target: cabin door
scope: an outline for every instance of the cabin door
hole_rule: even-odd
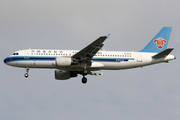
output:
[[[142,53],[137,53],[137,62],[142,62]]]
[[[24,53],[24,59],[29,59],[30,54],[30,50],[25,50]]]

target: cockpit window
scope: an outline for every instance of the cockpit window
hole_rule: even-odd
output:
[[[18,55],[18,53],[13,53],[13,55]]]

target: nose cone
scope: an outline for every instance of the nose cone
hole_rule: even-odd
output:
[[[8,57],[4,59],[4,63],[11,66],[16,66],[17,64],[18,63],[14,61],[12,57]]]
[[[7,62],[7,58],[5,58],[4,61],[5,65]]]
[[[4,59],[4,63],[8,65],[9,65],[9,63],[12,59],[8,57]]]

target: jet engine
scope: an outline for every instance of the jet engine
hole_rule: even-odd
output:
[[[59,67],[67,67],[73,65],[78,65],[79,63],[79,61],[70,57],[57,57],[55,61],[56,61],[56,66]]]
[[[77,74],[73,72],[69,71],[59,70],[55,70],[55,79],[60,80],[64,80],[69,79],[73,77],[77,77]]]
[[[71,57],[57,57],[56,60],[56,65],[60,67],[70,66],[72,62],[73,62]]]

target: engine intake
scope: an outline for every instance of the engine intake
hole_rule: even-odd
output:
[[[55,70],[55,79],[60,80],[65,80],[69,79],[73,77],[77,77],[77,74],[73,72],[69,71],[61,70]]]

